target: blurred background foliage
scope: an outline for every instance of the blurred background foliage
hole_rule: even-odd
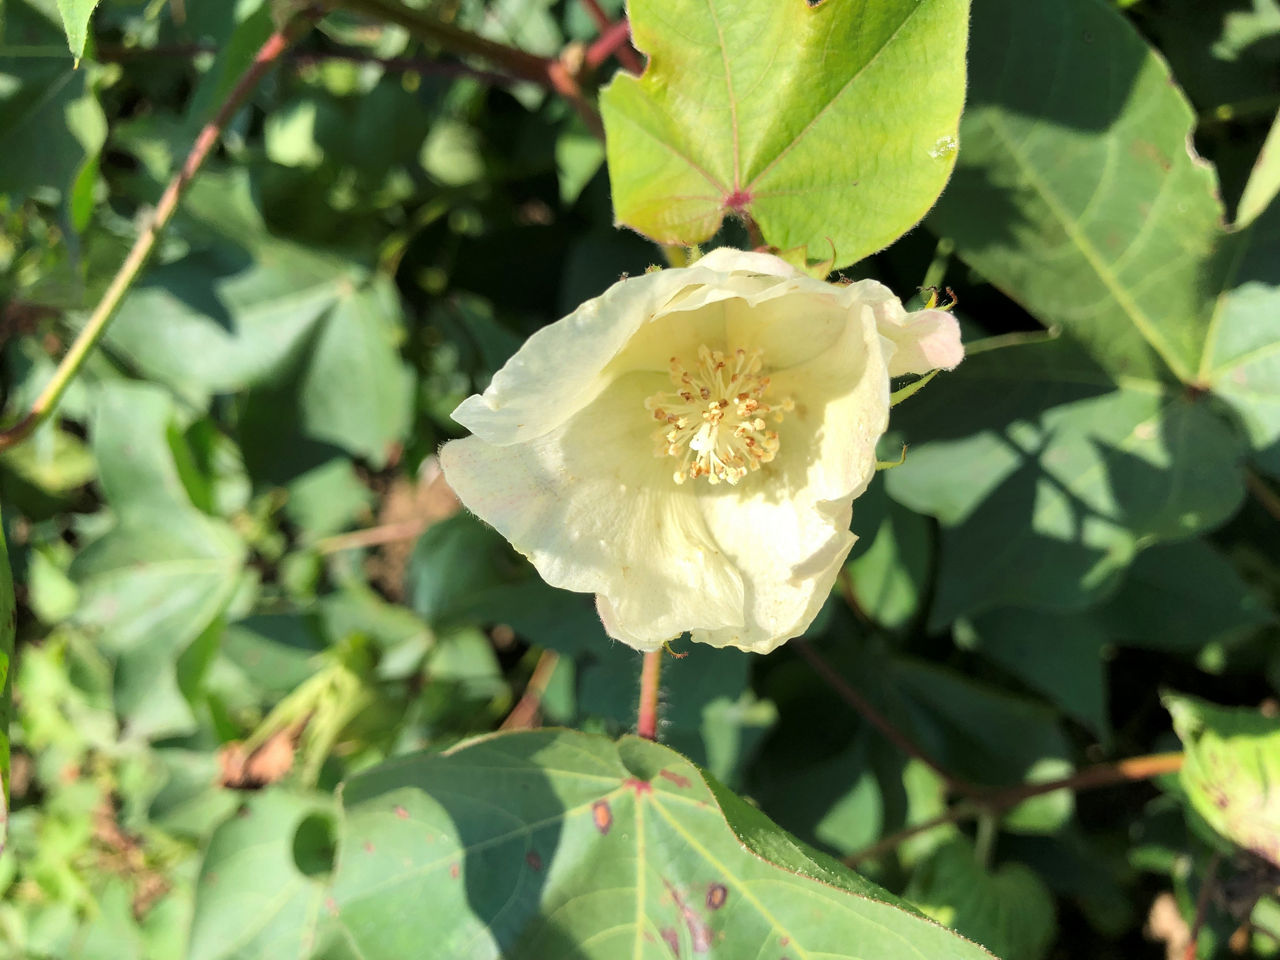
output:
[[[246,800],[290,825],[346,779],[388,757],[536,722],[618,735],[632,725],[640,656],[604,637],[589,598],[552,590],[493,532],[457,508],[433,461],[457,401],[481,388],[528,334],[662,256],[650,242],[614,223],[602,145],[563,98],[441,53],[396,26],[335,12],[285,58],[240,110],[57,416],[0,458],[0,497],[18,599],[10,832],[0,866],[0,956],[97,960],[239,955],[230,943],[189,942],[203,850]],[[970,94],[958,169],[935,213],[898,243],[844,272],[881,279],[905,296],[926,285],[954,290],[972,357],[897,410],[882,455],[911,449],[856,505],[848,573],[808,635],[767,658],[695,647],[665,668],[663,738],[805,841],[834,854],[1009,959],[1180,957],[1199,912],[1202,956],[1280,954],[1279,862],[1199,818],[1180,778],[1053,794],[884,845],[882,839],[943,813],[949,792],[1054,779],[1104,761],[1179,749],[1162,691],[1276,715],[1280,676],[1280,353],[1280,213],[1255,193],[1249,226],[1235,216],[1280,100],[1280,8],[1274,0],[974,1]],[[273,25],[268,4],[105,0],[94,14],[83,61],[71,58],[55,0],[5,0],[0,24],[0,342],[6,423],[25,412],[132,242],[138,223]],[[456,25],[545,56],[594,40],[597,26],[577,0],[444,0],[432,9]],[[864,718],[869,705],[950,776],[904,753]],[[1134,316],[1152,318],[1161,350],[1133,334]],[[1194,122],[1194,145],[1218,173],[1179,150]],[[719,241],[745,244],[741,227],[728,223]],[[583,75],[589,93],[614,67]]]

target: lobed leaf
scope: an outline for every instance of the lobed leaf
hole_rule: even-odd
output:
[[[446,754],[406,756],[358,776],[345,786],[334,875],[317,877],[309,892],[286,857],[289,830],[253,828],[234,821],[218,833],[204,876],[218,875],[201,890],[192,960],[258,956],[291,943],[294,954],[393,959],[418,954],[427,943],[434,956],[517,959],[571,955],[581,958],[762,955],[979,960],[988,952],[940,927],[827,857],[805,848],[671,749],[629,736],[617,742],[571,731],[539,731],[487,737]],[[299,824],[302,807],[296,804],[288,823]],[[251,871],[252,856],[263,868]]]
[[[836,267],[847,265],[887,245],[919,221],[940,194],[955,161],[957,125],[964,96],[967,0],[830,0],[813,6],[802,0],[639,0],[628,8],[635,43],[651,59],[641,78],[620,72],[600,96],[616,219],[663,243],[691,245],[712,237],[727,214],[750,216],[770,244],[783,249],[808,247],[810,255],[824,259],[834,251]]]

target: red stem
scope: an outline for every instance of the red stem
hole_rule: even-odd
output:
[[[640,691],[636,731],[639,736],[652,741],[657,741],[659,692],[661,661],[663,649],[644,653],[640,682]]]
[[[955,792],[972,797],[979,796],[983,789],[949,773],[899,730],[826,662],[809,643],[797,643],[792,646],[845,702],[852,707],[903,752],[927,765]]]
[[[585,57],[585,63],[590,69],[595,69],[611,56],[616,56],[625,69],[638,75],[643,72],[644,64],[637,52],[630,42],[631,37],[629,21],[624,19],[601,28],[601,35],[588,47]]]

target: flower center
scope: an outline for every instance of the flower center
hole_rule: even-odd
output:
[[[654,394],[645,401],[645,407],[663,425],[654,433],[656,457],[675,456],[681,463],[672,476],[677,485],[704,475],[712,485],[724,480],[732,485],[775,458],[780,445],[777,432],[766,429],[768,415],[776,423],[795,406],[789,398],[771,406],[765,402],[771,380],[762,374],[762,351],[737,349],[728,355],[699,346],[697,364],[690,371],[674,356],[670,362],[670,378],[676,390]]]

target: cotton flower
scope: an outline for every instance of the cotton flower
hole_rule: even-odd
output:
[[[876,469],[875,446],[888,424],[891,377],[954,367],[964,355],[955,318],[937,309],[907,314],[898,299],[874,280],[839,286],[817,281],[774,256],[720,248],[689,266],[622,280],[568,316],[534,334],[495,376],[485,393],[467,398],[452,414],[473,436],[445,444],[439,455],[446,477],[465,506],[504,535],[554,587],[594,594],[607,633],[640,650],[652,650],[687,631],[695,641],[764,653],[804,631],[816,616],[856,538],[850,531],[853,500],[865,490]]]

